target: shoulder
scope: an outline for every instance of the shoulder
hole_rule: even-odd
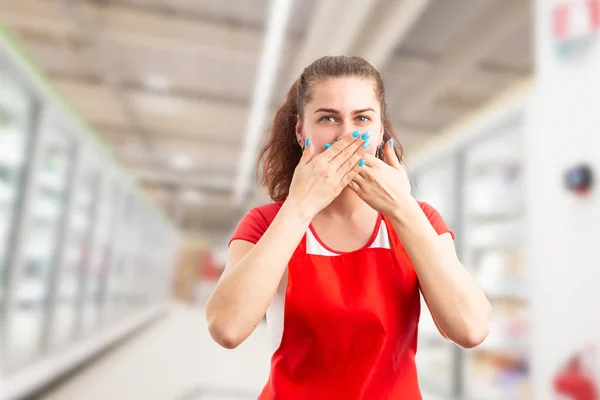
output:
[[[425,214],[429,219],[429,217],[435,215],[433,214],[437,214],[439,215],[438,211],[431,205],[429,203],[422,201],[418,201],[417,199],[417,202]]]
[[[244,240],[256,244],[268,228],[275,217],[283,205],[283,201],[279,201],[268,204],[252,208],[246,213],[239,223],[229,242],[230,243],[234,240]]]
[[[277,214],[283,205],[283,200],[275,202],[256,207],[250,210],[247,214],[252,214],[259,215],[266,221],[270,224]]]
[[[417,202],[423,211],[425,215],[433,227],[439,235],[446,233],[450,233],[453,239],[455,237],[454,232],[450,229],[442,216],[433,206],[428,203],[421,201],[417,201]]]

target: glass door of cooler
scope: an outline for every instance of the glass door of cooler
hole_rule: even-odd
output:
[[[106,316],[111,320],[119,319],[127,310],[127,299],[130,293],[129,280],[129,275],[131,272],[131,266],[134,235],[133,234],[133,207],[135,199],[131,193],[125,192],[123,197],[124,202],[121,208],[119,218],[119,224],[117,236],[117,243],[107,278],[107,303]]]
[[[9,273],[11,252],[14,246],[16,223],[16,217],[22,203],[22,194],[27,162],[27,155],[34,123],[33,119],[33,99],[27,91],[19,85],[17,79],[8,72],[0,59],[0,321],[4,321],[5,299]]]
[[[9,312],[6,357],[9,363],[21,363],[39,354],[44,338],[44,327],[50,302],[50,289],[57,262],[62,227],[65,219],[69,184],[74,156],[75,142],[59,125],[54,125],[47,119],[41,126],[40,145],[37,156],[33,163],[35,170],[27,207],[27,215],[25,219],[24,234],[20,249],[19,265],[15,265],[15,276],[13,294],[13,307]]]
[[[101,325],[102,311],[105,305],[104,289],[106,282],[107,272],[113,256],[114,248],[116,243],[115,234],[116,225],[119,217],[118,213],[120,197],[119,186],[113,181],[113,177],[109,174],[102,174],[100,178],[99,193],[95,200],[98,204],[96,221],[94,228],[93,241],[91,249],[90,260],[83,278],[84,283],[82,296],[81,315],[77,330],[78,335],[85,336],[90,334]]]
[[[466,398],[487,400],[504,399],[530,399],[527,349],[528,345],[527,288],[525,266],[523,258],[524,224],[522,137],[521,119],[518,115],[506,121],[491,134],[465,149],[464,207],[465,246],[464,263],[470,268],[492,303],[493,311],[489,336],[483,344],[465,353],[464,387]]]
[[[51,331],[50,346],[54,348],[67,343],[73,338],[83,296],[84,284],[91,251],[93,227],[95,223],[96,210],[98,206],[99,166],[89,161],[89,155],[84,155],[79,162],[75,185],[73,189],[65,239],[61,260],[60,271],[56,278]]]
[[[441,336],[437,329],[426,304],[422,298],[421,305],[421,315],[419,327],[419,345],[416,359],[420,383],[423,390],[429,394],[445,399],[453,399],[456,391],[455,385],[456,357],[457,347]],[[457,232],[457,193],[458,177],[457,162],[454,156],[450,155],[445,158],[439,160],[419,169],[412,177],[412,193],[417,200],[426,202],[436,209],[456,235],[460,236],[461,232]]]

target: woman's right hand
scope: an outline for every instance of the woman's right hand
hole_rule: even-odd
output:
[[[303,155],[296,168],[289,190],[288,200],[305,212],[310,219],[320,211],[331,203],[359,172],[364,163],[362,159],[365,151],[368,146],[368,134],[361,134],[357,131],[351,135],[347,135],[320,154],[314,157],[315,147],[309,142],[304,151]]]

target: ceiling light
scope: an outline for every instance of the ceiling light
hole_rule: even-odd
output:
[[[263,131],[267,110],[269,106],[271,91],[275,78],[280,55],[291,6],[293,0],[271,0],[269,15],[269,21],[256,81],[255,83],[253,97],[246,134],[244,135],[245,141],[234,186],[234,202],[239,205],[244,199],[249,185],[249,179],[253,164],[257,147]]]
[[[168,89],[170,87],[170,83],[168,79],[164,76],[160,75],[151,75],[146,79],[146,83],[148,87],[154,90],[158,90],[160,91]]]
[[[192,204],[196,204],[200,203],[204,200],[204,196],[199,191],[195,190],[188,189],[181,192],[180,197],[183,202]]]
[[[171,165],[175,168],[181,170],[189,169],[194,166],[194,161],[191,156],[183,155],[179,155],[174,157],[171,159]]]

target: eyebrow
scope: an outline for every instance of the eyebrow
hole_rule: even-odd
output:
[[[315,113],[324,112],[336,114],[340,114],[339,110],[334,109],[330,108],[320,108],[315,111]],[[374,112],[376,111],[372,108],[368,107],[363,109],[355,110],[351,113],[355,114],[366,113],[364,112],[370,111]]]

